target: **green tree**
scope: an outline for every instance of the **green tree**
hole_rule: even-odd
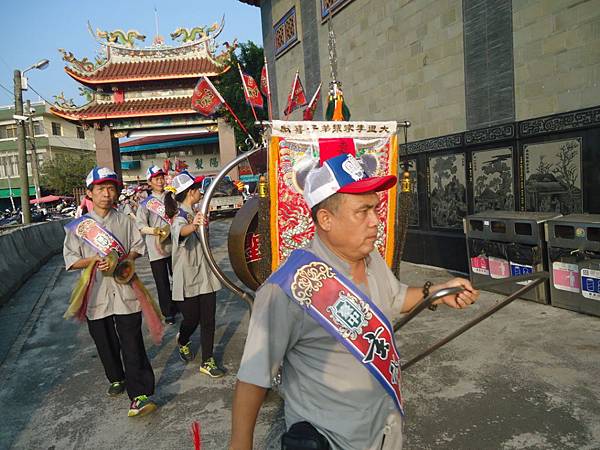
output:
[[[260,127],[255,127],[255,120],[250,105],[246,104],[242,83],[238,68],[238,62],[243,71],[254,78],[259,86],[261,73],[264,63],[264,57],[263,48],[250,41],[239,45],[239,50],[233,53],[229,61],[230,69],[219,78],[214,80],[214,84],[240,120],[256,141],[260,142]],[[221,116],[234,127],[237,147],[247,148],[245,142],[247,137],[229,112],[224,107],[221,111]],[[265,108],[255,108],[256,113],[259,120],[267,120],[268,116],[267,99],[263,97]]]
[[[58,153],[44,163],[41,169],[41,183],[43,187],[58,195],[72,195],[74,188],[82,187],[86,176],[95,164],[95,159],[90,155],[72,155],[64,153]]]

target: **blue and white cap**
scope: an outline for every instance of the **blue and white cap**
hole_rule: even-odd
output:
[[[310,209],[338,192],[353,194],[382,191],[392,188],[397,182],[396,176],[392,175],[371,177],[366,173],[361,164],[351,153],[341,153],[322,162],[322,166],[313,169],[307,174],[304,190],[304,197]]]
[[[185,171],[179,174],[172,179],[170,187],[175,190],[175,194],[178,194],[193,186],[195,184],[200,184],[204,178],[203,176],[193,177],[189,172]]]
[[[88,189],[92,187],[92,185],[97,184],[103,183],[108,181],[113,182],[120,188],[123,184],[119,179],[117,174],[111,169],[106,167],[94,167],[89,173],[86,178],[86,186]]]
[[[165,173],[162,168],[159,167],[155,165],[151,165],[147,170],[146,173],[146,177],[148,181],[157,176],[163,175],[164,177]]]

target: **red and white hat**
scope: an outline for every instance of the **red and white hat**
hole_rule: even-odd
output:
[[[341,139],[320,139],[319,143],[321,166],[313,169],[307,174],[304,189],[304,197],[310,209],[338,192],[354,194],[383,191],[391,188],[397,183],[397,177],[393,175],[371,177],[364,169],[361,163],[355,156],[355,147],[353,139],[345,138]]]
[[[159,167],[155,165],[151,165],[147,170],[146,175],[147,180],[149,181],[156,176],[165,175],[165,173],[162,168]]]
[[[183,192],[194,185],[199,185],[205,177],[203,176],[193,177],[188,171],[184,171],[172,179],[170,187],[174,189],[176,194]]]
[[[86,186],[89,190],[94,184],[98,184],[106,182],[111,182],[115,183],[118,187],[122,187],[123,183],[118,179],[118,175],[111,169],[106,167],[94,167],[89,173],[86,178]]]

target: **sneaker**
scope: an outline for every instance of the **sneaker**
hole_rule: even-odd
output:
[[[175,316],[167,316],[165,319],[165,323],[169,325],[172,325],[176,323],[176,321]]]
[[[110,384],[107,394],[110,396],[117,396],[121,394],[125,391],[125,381],[118,381]]]
[[[181,359],[186,363],[191,361],[194,359],[194,355],[192,352],[190,347],[191,343],[189,341],[187,344],[183,345],[179,345],[179,354]]]
[[[145,395],[141,395],[136,397],[135,397],[130,406],[128,413],[128,417],[133,417],[142,416],[150,413],[157,409],[157,405]]]
[[[205,374],[213,378],[217,378],[221,377],[225,375],[224,369],[220,368],[215,361],[214,357],[211,357],[201,365],[199,369],[200,373]]]

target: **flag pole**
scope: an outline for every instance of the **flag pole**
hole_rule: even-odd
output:
[[[264,58],[265,72],[266,73],[267,89],[268,111],[269,121],[272,121],[272,108],[271,93],[269,76],[266,55]]]
[[[252,137],[246,128],[242,123],[238,117],[231,108],[227,102],[221,95],[214,85],[212,83],[208,77],[204,76],[204,77],[215,93],[218,97],[219,99],[234,118],[240,127],[250,138],[253,141]]]
[[[306,108],[307,110],[312,108],[313,106],[313,102],[316,102],[317,94],[318,96],[320,92],[322,87],[322,81],[317,88],[313,96],[309,102]]]
[[[288,104],[286,108],[287,112],[288,110],[290,112],[286,113],[285,121],[286,120],[287,121],[289,116],[291,113],[289,110],[289,105],[291,98],[292,100],[296,89],[297,82],[299,75],[299,70],[297,69],[294,79],[291,92],[288,98]]]
[[[240,75],[245,95],[246,101],[246,102],[250,104],[255,121],[259,121],[256,114],[255,109],[250,98],[250,96],[242,73],[240,64],[238,62],[238,68]]]

